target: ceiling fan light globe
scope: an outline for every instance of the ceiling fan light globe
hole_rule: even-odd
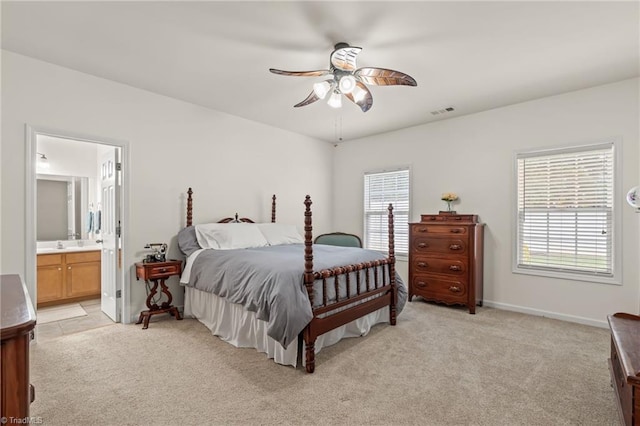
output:
[[[340,90],[343,94],[348,94],[352,92],[356,86],[356,78],[350,75],[346,75],[342,77],[341,77],[338,85]]]
[[[327,102],[328,105],[333,108],[341,108],[342,104],[341,94],[336,91],[334,91],[331,96]]]
[[[356,103],[358,103],[365,99],[367,92],[366,90],[360,89],[362,88],[356,86],[353,91],[353,98]]]
[[[313,90],[317,97],[321,99],[324,99],[329,91],[330,91],[331,87],[330,83],[326,81],[322,81],[324,82],[319,82],[314,84],[313,86]]]

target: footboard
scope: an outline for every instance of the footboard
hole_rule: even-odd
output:
[[[396,324],[396,293],[393,216],[393,207],[390,203],[388,210],[389,232],[389,254],[387,258],[374,261],[336,267],[319,271],[313,271],[313,247],[311,211],[310,207],[312,203],[308,195],[305,200],[305,265],[304,282],[308,293],[314,316],[303,332],[305,344],[305,359],[307,372],[312,373],[315,368],[315,340],[320,335],[387,306],[389,307],[389,319],[391,326]],[[315,300],[315,293],[319,293],[321,300]]]

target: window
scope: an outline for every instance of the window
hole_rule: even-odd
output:
[[[408,231],[409,209],[409,168],[396,169],[398,170],[365,173],[364,180],[364,215],[365,225],[364,243],[365,248],[388,252],[388,205],[393,203],[394,223],[394,245],[396,254],[403,255],[408,255]]]
[[[597,281],[605,281],[614,277],[614,143],[516,154],[517,187],[516,272],[520,272]]]

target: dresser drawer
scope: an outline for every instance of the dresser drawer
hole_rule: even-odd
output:
[[[62,260],[62,255],[60,254],[40,254],[38,255],[37,256],[37,266],[44,266],[59,265],[63,263]]]
[[[440,215],[421,215],[421,222],[447,222],[449,223],[454,222],[477,222],[477,215],[453,214],[444,214]]]
[[[169,262],[149,263],[136,263],[136,274],[138,279],[149,280],[167,278],[174,275],[179,275],[181,272],[181,262],[177,261],[167,261]]]
[[[97,250],[96,251],[74,252],[66,254],[66,264],[75,263],[92,262],[101,261],[101,251]]]
[[[468,240],[465,238],[448,238],[426,237],[421,237],[419,236],[411,239],[411,250],[415,250],[416,254],[424,253],[435,254],[441,254],[467,256],[468,247]]]
[[[448,279],[444,278],[439,278],[429,275],[415,275],[411,283],[413,289],[413,293],[430,299],[434,299],[447,302],[457,302],[464,301],[467,297],[468,287],[465,280]]]
[[[428,225],[412,225],[411,232],[416,236],[427,234],[446,235],[467,235],[468,233],[467,228],[463,226],[456,226],[452,225],[446,226],[439,226],[434,224],[430,226]]]
[[[616,351],[614,342],[612,340],[611,356],[609,363],[612,385],[618,398],[618,402],[625,426],[633,424],[632,417],[633,419],[634,406],[634,389],[626,380],[626,376],[621,365],[621,361]]]
[[[433,258],[421,256],[417,256],[411,260],[411,266],[416,274],[425,273],[436,273],[459,276],[466,276],[468,269],[466,259],[447,259]]]

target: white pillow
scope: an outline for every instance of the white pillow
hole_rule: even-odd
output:
[[[208,248],[225,250],[268,246],[268,242],[258,228],[256,224],[244,223],[210,223],[210,224],[195,225],[197,241],[202,248]]]
[[[291,225],[275,223],[259,223],[258,227],[270,245],[292,244],[299,243],[304,243],[304,240],[298,231],[295,225]]]

